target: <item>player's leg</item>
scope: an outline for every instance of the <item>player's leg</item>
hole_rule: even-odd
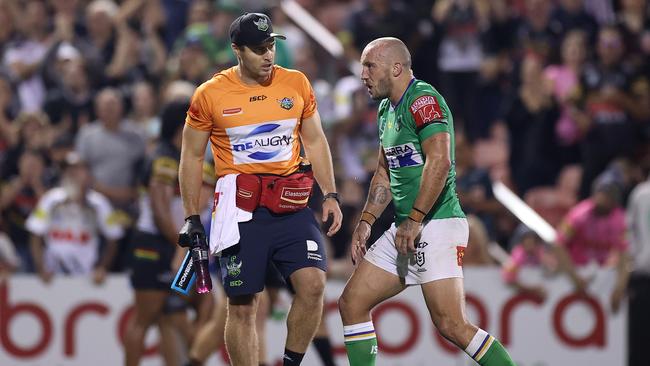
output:
[[[189,366],[199,366],[203,364],[213,352],[219,349],[224,343],[224,339],[226,312],[226,302],[223,295],[218,297],[222,300],[217,301],[210,318],[207,323],[200,327],[196,335],[189,354],[190,361]],[[217,291],[221,292],[220,287],[217,285],[213,291]]]
[[[462,261],[463,252],[467,242],[469,230],[467,220],[460,218],[429,220],[422,229],[421,237],[416,246],[417,250],[410,262],[407,283],[415,282],[420,284],[432,321],[443,336],[462,349],[481,365],[488,366],[514,366],[513,362],[508,354],[499,342],[487,333],[469,322],[466,317],[463,284]]]
[[[433,322],[442,335],[463,350],[479,364],[485,366],[514,366],[515,364],[499,341],[483,330],[470,323],[466,318],[465,311],[463,284],[462,278],[447,278],[422,284],[422,291]]]
[[[375,364],[378,348],[374,326],[371,319],[370,312],[377,304],[400,293],[406,287],[398,275],[389,272],[364,259],[359,265],[348,282],[339,300],[339,309],[343,323],[346,349],[350,366],[371,366]]]
[[[159,349],[165,366],[176,366],[180,364],[181,354],[178,345],[183,341],[179,340],[179,335],[172,319],[173,316],[163,315],[157,320],[160,339],[159,344]]]
[[[150,326],[156,322],[161,316],[165,299],[168,295],[168,291],[152,290],[135,290],[135,297],[134,314],[125,338],[125,346],[126,366],[138,366],[144,350],[144,344],[146,333]]]
[[[344,327],[345,343],[349,361],[351,366],[365,366],[374,365],[378,352],[378,346],[374,327],[369,312],[379,303],[401,292],[405,287],[406,263],[396,250],[394,243],[396,228],[393,224],[371,247],[349,280],[339,300],[339,308]]]

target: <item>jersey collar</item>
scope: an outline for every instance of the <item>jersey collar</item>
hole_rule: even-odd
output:
[[[399,105],[404,97],[404,96],[408,90],[414,82],[416,79],[417,78],[412,78],[407,86],[407,87],[400,98],[396,105],[393,106],[391,102],[391,106],[394,110]]]

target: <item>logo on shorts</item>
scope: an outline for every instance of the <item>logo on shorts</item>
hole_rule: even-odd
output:
[[[230,287],[238,287],[244,284],[242,280],[234,280],[229,282]]]
[[[428,244],[427,242],[420,242],[416,244],[416,248],[419,249],[426,248],[424,247],[428,246]]]
[[[322,261],[322,257],[320,254],[316,253],[318,250],[318,244],[316,241],[310,240],[306,240],[307,250],[308,251],[307,258],[311,260],[313,260]]]
[[[236,277],[240,275],[241,271],[242,261],[238,261],[240,262],[236,264],[237,258],[236,256],[232,256],[230,259],[230,263],[226,264],[227,272],[228,276],[232,277]]]
[[[425,253],[423,252],[417,252],[415,255],[415,264],[421,267],[422,266],[425,264]]]
[[[462,267],[463,263],[463,258],[465,254],[465,248],[461,246],[457,246],[456,248],[457,252],[457,265]]]
[[[294,105],[294,103],[293,98],[285,97],[280,100],[278,100],[278,101],[280,105],[283,109],[290,110]]]

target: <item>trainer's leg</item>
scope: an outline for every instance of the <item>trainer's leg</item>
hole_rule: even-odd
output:
[[[172,319],[172,316],[178,316],[178,314],[170,315],[162,315],[158,321],[158,326],[160,338],[160,344],[159,349],[165,366],[175,366],[180,365],[182,356],[179,348],[179,344],[184,343],[185,340],[180,341],[181,336],[179,335]]]
[[[259,294],[254,295],[242,295],[229,298],[226,322],[225,341],[227,350],[229,354],[232,366],[258,366],[258,344],[255,321]]]
[[[374,366],[378,350],[376,337],[370,314],[371,310],[379,303],[400,293],[405,287],[398,276],[390,273],[378,267],[366,260],[363,260],[350,278],[339,300],[339,308],[344,327],[345,343],[349,362],[351,366]]]
[[[312,267],[306,267],[297,270],[291,274],[290,279],[295,291],[292,305],[287,318],[287,328],[288,332],[285,346],[284,365],[299,365],[320,323],[323,305],[323,299],[326,277],[324,271],[318,268]]]
[[[266,336],[266,324],[270,313],[269,309],[270,305],[269,300],[269,295],[267,290],[264,290],[259,296],[259,303],[257,308],[256,321],[256,329],[258,340],[258,365],[262,366],[266,366],[268,361],[267,359]]]
[[[458,277],[438,280],[422,284],[422,291],[433,322],[442,335],[463,350],[478,363],[483,366],[516,366],[501,344],[493,337],[483,330],[476,327],[467,320],[465,310],[463,279]]]
[[[152,290],[135,290],[135,311],[125,338],[125,366],[138,366],[144,350],[144,344],[146,333],[149,327],[157,321],[161,315],[165,299],[169,293],[168,291]]]

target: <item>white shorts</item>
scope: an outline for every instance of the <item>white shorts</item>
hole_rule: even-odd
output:
[[[463,218],[451,218],[447,219],[436,219],[425,222],[420,239],[416,246],[416,252],[408,255],[399,254],[395,246],[395,236],[397,228],[394,223],[368,250],[365,259],[377,266],[403,279],[406,285],[416,285],[447,278],[463,277],[462,266],[462,256],[467,245],[469,232],[467,220]]]

